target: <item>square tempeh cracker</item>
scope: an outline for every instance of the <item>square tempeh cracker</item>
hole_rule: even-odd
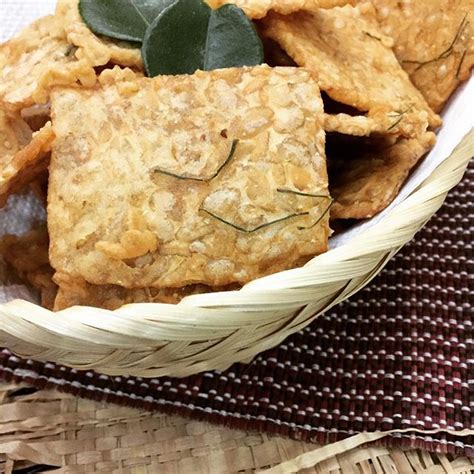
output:
[[[53,85],[70,85],[77,82],[90,86],[95,83],[96,75],[92,66],[75,58],[73,48],[67,41],[63,27],[54,16],[47,16],[37,20],[23,30],[15,37],[0,46],[0,99],[9,109],[18,110],[39,103],[45,103],[49,100],[48,89]]]
[[[243,10],[250,19],[262,19],[270,10],[285,15],[304,9],[309,10],[317,8],[331,8],[348,4],[354,4],[355,0],[230,0],[205,0],[214,10],[225,4],[230,3],[234,4]]]
[[[316,76],[321,89],[334,100],[357,109],[367,115],[360,118],[357,125],[366,131],[358,131],[359,135],[367,135],[374,132],[382,132],[413,137],[426,129],[428,124],[432,127],[440,126],[440,118],[431,110],[421,94],[412,84],[391,50],[392,40],[381,33],[375,15],[374,6],[364,2],[356,7],[349,6],[311,11],[302,11],[286,16],[271,12],[262,21],[262,30],[265,35],[280,43],[283,48],[299,65],[311,70]],[[332,130],[343,132],[354,125],[348,115],[342,114],[332,122]]]
[[[30,137],[27,126],[19,117],[11,116],[0,109],[0,208],[4,206],[9,196],[13,193],[20,191],[40,174],[47,169],[51,147],[54,136],[50,123]]]
[[[109,84],[98,90],[65,89],[54,92],[52,98],[53,127],[56,135],[50,170],[48,218],[51,240],[51,262],[57,272],[98,285],[114,284],[129,288],[163,288],[202,284],[217,286],[247,282],[257,277],[292,267],[327,249],[329,200],[325,154],[325,134],[322,126],[323,108],[318,86],[307,71],[297,68],[274,68],[260,66],[253,68],[223,69],[186,76],[163,76],[110,83],[111,71],[106,72]]]
[[[78,7],[80,0],[58,0],[55,14],[63,23],[69,43],[73,45],[77,48],[75,54],[78,59],[87,61],[95,67],[106,65],[110,62],[116,65],[133,67],[142,70],[143,66],[142,58],[140,48],[133,44],[97,35],[91,31],[81,18]]]
[[[367,149],[358,155],[357,150],[357,144],[352,143],[344,150],[337,151],[336,156],[327,155],[330,165],[330,191],[335,200],[331,212],[331,219],[358,219],[369,218],[386,208],[397,195],[411,170],[417,163],[435,144],[436,137],[432,132],[428,132],[415,139],[400,138],[392,145],[386,137],[381,139],[383,144],[374,145],[373,139]]]
[[[395,52],[404,69],[408,72],[412,81],[423,94],[431,107],[437,112],[441,111],[448,98],[461,82],[468,79],[474,64],[474,0],[406,0],[402,2],[398,0],[371,0],[375,6],[382,31],[393,38]]]

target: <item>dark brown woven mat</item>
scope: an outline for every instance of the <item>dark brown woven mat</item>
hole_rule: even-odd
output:
[[[472,245],[474,170],[472,165],[462,183],[450,194],[444,206],[415,240],[396,256],[370,286],[318,319],[309,327],[291,337],[280,346],[257,357],[251,365],[237,364],[225,373],[211,372],[183,379],[147,379],[103,376],[90,372],[83,373],[54,365],[21,360],[4,350],[0,355],[0,374],[3,378],[31,384],[39,388],[54,388],[85,397],[194,417],[243,429],[255,429],[322,443],[331,442],[357,432],[409,428],[429,429],[446,428],[451,430],[474,429],[473,405],[474,393],[469,381],[473,376],[473,319],[470,280],[472,273]],[[388,438],[385,443],[448,453],[474,456],[474,437],[456,437],[445,435],[404,434]]]

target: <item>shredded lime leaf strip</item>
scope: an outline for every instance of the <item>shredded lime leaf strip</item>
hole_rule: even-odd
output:
[[[241,9],[231,4],[227,4],[216,10],[212,10],[208,5],[201,0],[177,0],[169,6],[157,17],[147,30],[143,43],[142,54],[147,74],[151,77],[162,74],[166,75],[191,74],[198,70],[211,70],[221,68],[252,66],[263,63],[264,59],[262,43],[253,24]]]
[[[388,117],[392,117],[397,118],[387,130],[387,132],[391,131],[392,130],[399,125],[404,118],[405,115],[412,110],[411,107],[401,112],[394,113],[388,114]]]
[[[104,35],[115,39],[141,43],[145,36],[146,30],[159,14],[165,9],[172,4],[176,0],[80,0],[79,5],[79,11],[84,21],[87,25],[94,33]]]
[[[262,229],[282,222],[290,219],[309,215],[309,212],[296,213],[292,214],[286,216],[270,222],[263,224],[251,229],[247,229],[239,226],[230,222],[219,216],[213,213],[207,209],[203,207],[199,210],[204,212],[213,218],[239,231],[246,233],[253,233]]]
[[[177,174],[158,167],[153,168],[153,172],[165,175],[179,179],[196,181],[203,182],[208,182],[212,180],[218,176],[223,169],[231,160],[235,154],[235,153],[239,140],[235,138],[232,142],[230,150],[227,158],[212,175],[206,178],[198,177],[187,175]]]
[[[315,194],[307,193],[289,189],[283,188],[279,188],[278,187],[277,192],[282,193],[294,194],[296,195],[308,197],[321,198],[331,199],[330,196],[322,194]]]
[[[426,61],[408,60],[402,60],[403,63],[411,64],[415,64],[419,65],[415,68],[415,72],[419,71],[423,67],[429,64],[439,61],[439,60],[448,58],[452,53],[454,51],[454,47],[457,43],[461,37],[464,31],[467,27],[469,25],[469,21],[467,19],[467,12],[461,22],[457,32],[454,38],[451,43],[446,50],[445,50],[438,56],[432,59]]]
[[[378,41],[382,41],[381,38],[374,35],[369,32],[364,31],[364,34],[371,38],[376,40]]]
[[[467,50],[464,50],[459,63],[456,73],[456,79],[459,79],[459,75],[467,53]]]
[[[328,205],[325,209],[321,215],[316,221],[315,223],[308,227],[298,227],[298,230],[308,230],[313,228],[319,224],[322,220],[329,212],[334,202],[334,199],[330,198],[329,197],[329,201],[330,201]]]

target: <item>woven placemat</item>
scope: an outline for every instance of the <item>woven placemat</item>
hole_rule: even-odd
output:
[[[40,389],[55,388],[78,396],[193,417],[243,430],[256,430],[323,444],[341,439],[357,432],[413,428],[421,430],[474,430],[473,393],[468,381],[473,372],[472,315],[470,281],[472,274],[472,245],[474,170],[472,164],[464,180],[449,196],[444,206],[415,240],[396,256],[370,286],[317,320],[310,326],[285,341],[282,345],[259,356],[250,365],[238,364],[225,372],[210,372],[182,379],[151,379],[112,377],[19,359],[5,350],[0,355],[0,374],[4,379],[30,383]],[[474,456],[473,436],[457,437],[445,434],[400,433],[380,441],[391,446],[413,447],[435,452]]]
[[[223,474],[260,472],[279,465],[318,448],[316,445],[256,432],[233,430],[204,422],[126,407],[113,407],[102,402],[96,402],[53,391],[38,391],[27,386],[0,385],[0,472],[7,474],[33,472],[89,473],[146,474],[166,473],[181,474]],[[409,474],[468,474],[474,470],[474,459],[414,450],[369,446],[331,455],[315,466],[299,471],[308,474]],[[283,473],[288,474],[291,470],[285,469]]]

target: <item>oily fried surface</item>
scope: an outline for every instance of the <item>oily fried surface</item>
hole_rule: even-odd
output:
[[[48,89],[54,85],[69,85],[79,82],[86,85],[92,85],[95,81],[95,73],[92,67],[83,61],[79,61],[74,57],[73,49],[67,40],[63,27],[54,16],[47,16],[37,20],[26,28],[17,36],[0,46],[0,100],[11,109],[18,110],[39,103],[46,103],[48,99]]]
[[[64,24],[67,36],[68,42],[76,47],[75,56],[81,60],[85,60],[96,67],[105,65],[111,63],[118,65],[135,67],[141,70],[143,66],[140,49],[135,45],[122,41],[118,41],[105,37],[95,35],[82,20],[78,8],[79,0],[58,0],[56,11],[56,15]]]
[[[428,123],[433,127],[440,124],[439,118],[433,113],[420,93],[411,83],[406,73],[400,66],[391,48],[392,41],[380,32],[373,5],[364,3],[354,7],[348,6],[326,10],[302,11],[286,16],[271,12],[262,22],[262,30],[265,35],[278,42],[283,48],[298,64],[311,70],[316,76],[321,89],[334,100],[357,109],[372,120],[365,124],[372,132],[384,129],[389,133],[412,137],[418,135],[421,130],[426,130]],[[344,116],[338,123],[344,125]]]
[[[403,67],[409,74],[412,81],[423,94],[429,104],[438,113],[459,83],[467,79],[474,64],[474,0],[414,0],[401,2],[397,0],[371,0],[377,10],[377,14],[383,32],[394,39],[394,51]]]
[[[20,236],[8,235],[3,237],[0,241],[0,254],[4,260],[25,283],[32,286],[40,292],[42,306],[49,308],[53,307],[57,290],[57,286],[52,279],[54,272],[49,263],[48,250],[49,241],[46,226],[43,226],[24,235]]]
[[[97,285],[114,284],[129,288],[163,288],[202,284],[217,286],[246,282],[263,275],[285,269],[326,250],[329,230],[327,214],[328,198],[321,99],[317,85],[305,70],[260,66],[253,68],[225,69],[185,76],[165,76],[125,81],[96,90],[65,89],[54,93],[52,99],[53,126],[56,136],[50,170],[48,218],[51,238],[51,262],[56,271]]]
[[[74,306],[89,306],[102,308],[110,310],[115,310],[127,304],[138,303],[159,303],[176,304],[187,296],[215,291],[222,291],[237,288],[229,288],[229,287],[213,289],[204,285],[193,285],[182,288],[167,288],[163,289],[151,288],[140,288],[128,289],[115,285],[106,285],[102,286],[89,284],[84,280],[74,279],[66,275],[56,274],[54,279],[59,285],[59,290],[56,297],[53,310],[57,311]]]
[[[412,139],[400,138],[396,143],[392,144],[383,136],[376,145],[369,139],[364,143],[353,139],[346,142],[346,146],[340,146],[344,141],[339,137],[335,138],[340,142],[334,151],[330,151],[329,145],[328,153],[330,180],[330,191],[335,201],[331,211],[331,219],[358,219],[369,218],[386,208],[394,199],[408,176],[409,172],[416,164],[434,145],[436,138],[433,133],[428,132],[418,138]],[[328,142],[330,145],[331,137]]]
[[[13,193],[19,192],[39,175],[48,168],[49,154],[54,136],[50,122],[44,128],[34,134],[30,142],[25,146],[12,155],[7,155],[0,159],[0,208],[4,206],[9,196]]]
[[[230,0],[205,0],[214,10],[228,3],[233,3],[242,9],[250,19],[261,19],[270,11],[274,11],[281,14],[286,15],[303,9],[308,10],[319,8],[332,8],[336,6],[341,6],[347,4],[352,4],[356,0]]]

